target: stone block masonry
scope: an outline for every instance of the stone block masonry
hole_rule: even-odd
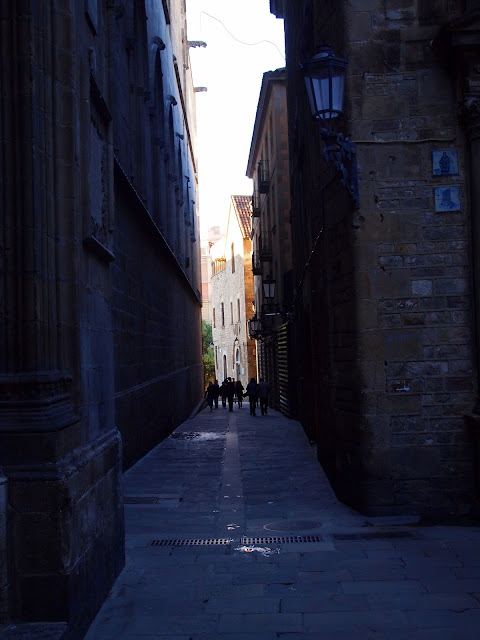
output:
[[[357,304],[374,299],[377,305],[377,326],[359,329],[360,350],[365,356],[360,365],[364,402],[365,428],[369,435],[369,453],[362,456],[366,474],[378,479],[388,476],[383,495],[375,491],[371,500],[367,497],[376,480],[367,481],[363,500],[369,510],[381,513],[393,511],[455,512],[458,508],[468,510],[471,499],[473,463],[462,416],[473,407],[472,346],[468,203],[466,190],[465,149],[455,111],[454,89],[446,70],[427,52],[429,39],[449,17],[447,10],[429,13],[412,2],[400,10],[371,6],[357,14],[372,26],[371,37],[374,42],[388,42],[395,64],[388,63],[387,55],[373,63],[366,44],[357,37],[356,14],[349,16],[349,37],[356,62],[352,67],[351,122],[352,138],[356,140],[361,178],[361,218],[354,238],[358,249]],[[444,186],[460,186],[462,202],[460,210],[452,213],[435,212],[434,188]],[[456,149],[459,159],[459,172],[454,175],[434,175],[432,151]],[[356,74],[359,60],[365,63],[361,80]],[[446,487],[445,479],[454,475],[456,480]],[[371,248],[366,261],[364,244]],[[378,376],[378,368],[384,368],[384,375]]]
[[[122,450],[127,467],[173,430],[197,406],[202,394],[198,227],[194,100],[185,34],[184,3],[160,3],[81,2],[52,0],[48,3],[11,3],[0,12],[0,38],[7,63],[0,68],[0,156],[2,164],[0,234],[1,241],[0,332],[2,339],[0,373],[0,619],[14,620],[22,637],[60,637],[65,629],[64,640],[80,640],[125,563],[122,491]]]
[[[429,518],[468,512],[475,500],[473,447],[463,418],[476,406],[476,372],[474,330],[477,323],[471,284],[476,274],[471,255],[476,255],[475,178],[470,175],[470,160],[475,156],[471,140],[478,140],[478,121],[459,117],[460,67],[478,105],[477,79],[478,43],[465,63],[454,68],[452,55],[442,60],[433,44],[439,33],[449,34],[458,9],[452,3],[409,0],[399,3],[378,0],[329,2],[315,0],[302,9],[290,3],[270,3],[285,18],[292,205],[291,215],[296,296],[296,347],[302,384],[299,393],[302,423],[311,439],[316,441],[320,459],[339,498],[371,514],[417,513]],[[325,41],[348,60],[344,115],[338,121],[338,129],[356,143],[359,178],[360,207],[355,211],[330,164],[321,162],[322,139],[311,118],[299,68]],[[468,5],[460,22],[478,41],[478,20]],[[434,166],[434,157],[446,151],[458,160],[453,171]]]

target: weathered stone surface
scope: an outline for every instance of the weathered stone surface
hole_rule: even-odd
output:
[[[301,413],[308,435],[317,441],[326,469],[329,457],[336,459],[335,472],[327,472],[342,498],[361,508],[393,513],[405,509],[438,513],[455,509],[455,493],[465,507],[465,485],[473,486],[473,453],[459,444],[465,431],[462,415],[474,406],[473,381],[475,377],[472,302],[472,259],[469,247],[480,234],[471,231],[470,197],[476,202],[476,182],[470,190],[468,170],[469,154],[477,162],[478,108],[478,71],[472,70],[473,58],[478,64],[478,24],[471,19],[454,37],[469,35],[468,64],[458,52],[454,79],[432,48],[432,41],[456,14],[451,3],[445,1],[313,2],[311,17],[289,2],[284,5],[287,40],[292,196],[292,228],[295,279],[303,289],[298,297],[297,318],[298,370],[305,398],[316,400]],[[306,56],[328,39],[338,55],[349,55],[345,113],[337,128],[356,140],[360,186],[360,209],[353,212],[351,203],[335,182],[329,183],[322,176],[333,175],[333,167],[322,163],[319,151],[324,143],[311,120],[301,78],[295,71]],[[465,146],[464,122],[457,112],[459,68],[475,90],[467,113],[471,148]],[[324,184],[323,200],[326,241],[312,250],[313,222],[318,200],[315,184]],[[435,188],[460,187],[461,201],[459,211],[435,211]],[[458,157],[458,174],[443,174],[433,168],[433,151],[454,150]],[[382,424],[374,421],[380,415],[389,417]],[[449,420],[449,434],[444,434],[444,420]],[[456,469],[457,485],[448,469]],[[445,63],[452,64],[453,58],[446,53]]]
[[[8,505],[4,507],[5,484],[0,484],[0,614],[21,621],[67,621],[69,640],[80,638],[123,567],[122,443],[117,424],[127,444],[129,465],[160,440],[188,415],[201,397],[202,383],[195,129],[193,90],[184,40],[185,20],[183,4],[172,3],[168,26],[162,4],[140,8],[128,3],[117,13],[113,3],[60,1],[49,3],[18,3],[0,12],[0,39],[8,64],[0,67],[3,105],[0,127],[1,155],[6,160],[0,188],[3,205],[1,237],[7,239],[2,253],[4,278],[0,300],[0,323],[4,342],[0,367],[0,467],[8,482]],[[165,420],[159,407],[174,403]],[[34,637],[35,629],[29,626],[22,637]],[[55,638],[59,626],[44,630]],[[8,584],[9,612],[4,611]]]
[[[28,623],[26,624],[11,624],[0,630],[0,631],[4,635],[0,636],[6,640],[64,640],[67,629],[67,623]]]

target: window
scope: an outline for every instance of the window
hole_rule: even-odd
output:
[[[232,273],[236,272],[235,271],[235,258],[234,247],[234,243],[232,243],[231,246],[231,255],[232,269]]]
[[[234,303],[230,302],[231,321],[231,325],[232,324],[234,323],[233,312],[233,304]]]
[[[221,309],[222,323],[222,327],[226,326],[225,325],[225,317],[224,308],[224,304],[222,301],[221,305]]]
[[[240,322],[240,317],[241,313],[240,308],[240,299],[237,299],[237,321]]]
[[[213,308],[213,328],[216,328],[216,321],[215,308]]]

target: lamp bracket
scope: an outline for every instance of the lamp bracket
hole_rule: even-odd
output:
[[[323,151],[324,162],[333,164],[340,174],[340,179],[342,184],[348,191],[354,203],[355,210],[359,208],[358,177],[356,144],[342,134],[322,128],[321,132],[321,136],[326,145]]]

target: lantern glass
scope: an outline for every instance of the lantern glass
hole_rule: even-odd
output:
[[[331,120],[338,117],[343,111],[347,59],[337,57],[330,47],[323,47],[320,52],[304,65],[306,86],[312,114],[316,119]]]
[[[264,296],[266,300],[270,300],[274,298],[275,294],[275,287],[276,283],[275,279],[273,279],[271,275],[268,275],[263,281]]]
[[[260,322],[259,321],[255,314],[255,316],[251,318],[248,322],[249,328],[249,334],[253,334],[257,332],[259,329]]]

